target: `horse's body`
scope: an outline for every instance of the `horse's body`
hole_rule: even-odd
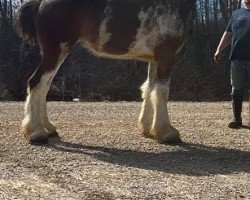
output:
[[[25,112],[25,119],[23,120],[22,131],[25,137],[31,142],[44,142],[51,136],[57,134],[55,126],[49,122],[46,109],[46,96],[53,78],[61,65],[73,46],[78,42],[98,55],[111,58],[126,59],[135,59],[149,62],[149,72],[147,81],[143,84],[142,89],[143,104],[140,116],[139,121],[143,134],[154,138],[160,141],[171,142],[181,142],[178,131],[170,125],[168,116],[167,105],[169,90],[169,86],[171,71],[175,61],[175,56],[181,49],[185,42],[188,30],[188,18],[196,0],[36,0],[32,0],[21,7],[18,21],[21,34],[25,37],[38,43],[41,49],[42,61],[40,65],[29,81]]]

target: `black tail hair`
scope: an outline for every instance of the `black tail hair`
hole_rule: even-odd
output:
[[[17,31],[22,38],[33,42],[36,42],[37,34],[35,24],[35,17],[40,5],[41,1],[42,0],[32,0],[27,2],[20,7],[19,13],[16,25],[17,27]]]

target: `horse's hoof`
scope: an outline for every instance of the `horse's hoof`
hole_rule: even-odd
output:
[[[59,137],[59,134],[56,130],[50,133],[49,132],[49,136],[50,138]]]
[[[47,144],[49,139],[49,136],[44,134],[31,134],[29,139],[28,139],[30,144],[34,145]]]
[[[173,144],[172,145],[183,143],[182,142],[181,138],[177,137],[178,138],[169,138],[166,142],[166,144],[171,144],[169,145]]]
[[[154,137],[159,143],[172,144],[177,144],[182,143],[182,140],[180,139],[180,135],[178,131],[172,126],[167,126],[169,127],[158,129],[160,128],[153,129],[152,128],[151,133]]]
[[[143,137],[147,138],[151,138],[152,140],[153,136],[148,132],[143,132],[141,133]]]

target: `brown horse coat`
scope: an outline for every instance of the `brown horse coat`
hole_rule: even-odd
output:
[[[18,20],[19,30],[23,37],[37,42],[40,46],[43,59],[40,65],[29,81],[28,94],[26,102],[26,115],[23,121],[23,133],[30,142],[39,142],[46,141],[49,136],[56,134],[56,127],[48,120],[46,108],[46,96],[53,78],[67,55],[76,43],[80,43],[85,47],[89,49],[97,55],[111,58],[126,59],[134,59],[149,62],[149,75],[147,80],[142,87],[143,97],[143,106],[139,121],[143,134],[154,138],[160,141],[173,142],[179,142],[181,141],[177,130],[170,125],[168,117],[167,105],[169,90],[169,84],[171,73],[175,60],[175,56],[182,48],[185,42],[189,28],[188,21],[192,9],[196,0],[32,0],[23,5],[20,10],[20,14]]]

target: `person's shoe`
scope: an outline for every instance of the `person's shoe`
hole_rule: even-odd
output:
[[[228,124],[228,127],[234,129],[238,129],[242,127],[242,121],[238,121],[234,119]]]
[[[232,107],[233,105],[233,119],[228,125],[229,128],[237,129],[242,127],[242,120],[241,115],[242,109],[243,95],[233,95],[232,98],[233,102]]]

